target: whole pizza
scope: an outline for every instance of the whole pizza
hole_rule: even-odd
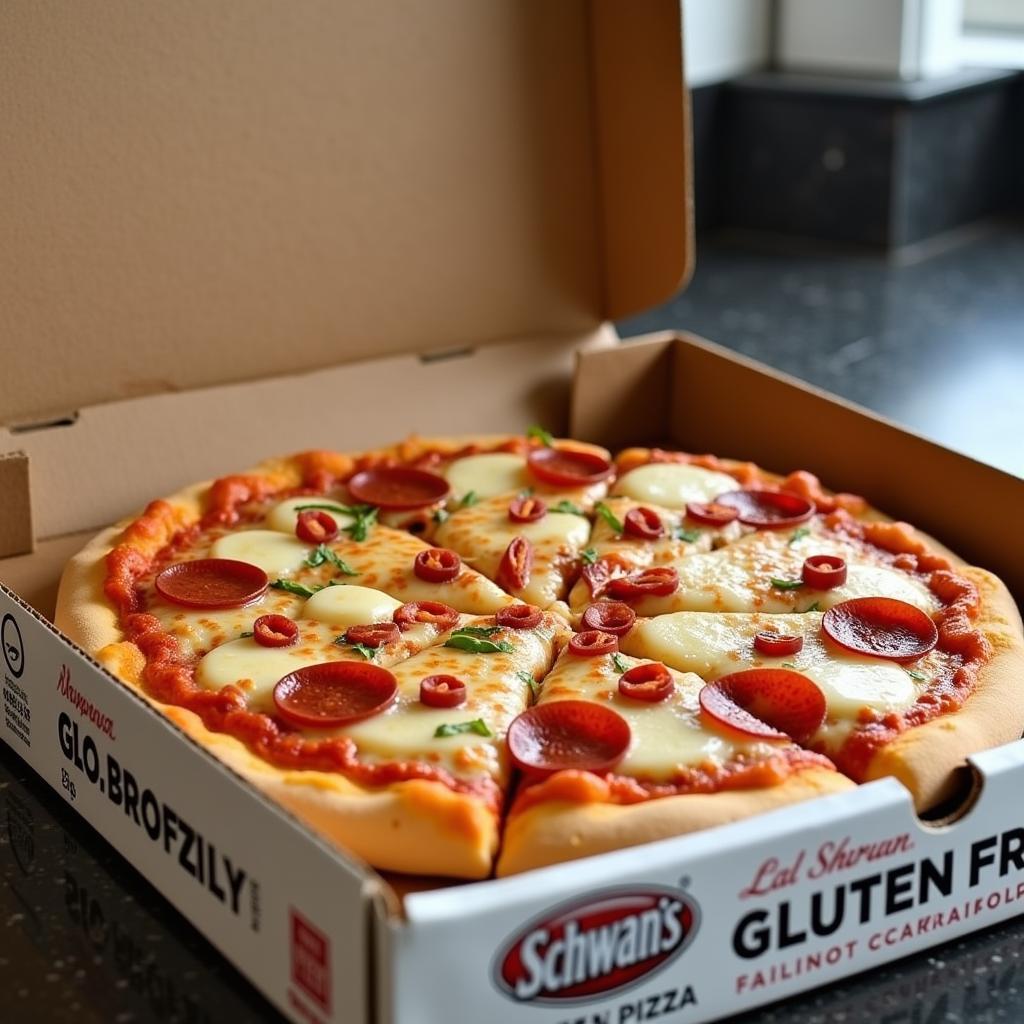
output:
[[[901,522],[890,521],[857,495],[829,492],[805,470],[779,476],[745,461],[633,447],[617,454],[533,428],[522,436],[422,439],[363,453],[307,452],[186,489],[97,536],[65,569],[56,622],[77,643],[230,767],[337,843],[380,870],[469,879],[506,874],[702,829],[890,775],[906,784],[919,811],[935,808],[954,793],[956,771],[970,754],[1020,737],[1024,726],[1024,640],[1018,611],[1002,583]]]

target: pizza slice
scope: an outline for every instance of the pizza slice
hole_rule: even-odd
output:
[[[702,829],[794,802],[854,787],[825,757],[802,749],[789,736],[801,739],[816,729],[824,710],[818,691],[809,683],[772,693],[759,710],[769,721],[755,719],[740,708],[710,716],[704,709],[705,681],[692,672],[680,673],[658,662],[619,655],[615,637],[597,630],[575,634],[544,682],[537,702],[508,727],[508,747],[524,776],[510,809],[497,873],[503,875]]]

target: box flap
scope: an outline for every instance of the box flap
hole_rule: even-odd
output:
[[[690,255],[679,0],[522,2],[518,0],[393,0],[385,5],[321,0],[243,8],[229,0],[151,6],[116,0],[96,8],[10,0],[0,14],[7,55],[0,66],[5,151],[0,170],[0,306],[5,312],[6,361],[0,381],[0,423],[25,424],[122,398],[301,371],[368,357],[447,348],[533,334],[576,336],[603,321],[667,298],[686,271]]]

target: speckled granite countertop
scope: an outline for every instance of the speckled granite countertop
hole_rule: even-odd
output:
[[[913,266],[894,268],[873,261],[757,256],[720,244],[702,243],[698,272],[689,291],[659,309],[621,325],[624,336],[667,327],[686,328],[866,405],[944,443],[1015,473],[1024,473],[1024,232],[1004,231]],[[0,743],[0,1020],[9,1023],[167,1022],[274,1021],[278,1014],[141,877]],[[742,1023],[826,1024],[985,1024],[1024,1021],[1024,918],[744,1017]]]

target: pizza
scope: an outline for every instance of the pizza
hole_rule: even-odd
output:
[[[891,521],[857,495],[827,490],[806,470],[779,476],[748,462],[645,447],[617,453],[532,428],[526,435],[418,439],[360,453],[306,452],[180,491],[96,536],[69,564],[62,579],[55,622],[67,635],[212,754],[338,845],[379,870],[468,880],[507,874],[703,829],[894,775],[922,812],[948,801],[965,757],[1019,737],[1024,729],[1024,641],[1019,613],[1002,583],[905,523]]]

